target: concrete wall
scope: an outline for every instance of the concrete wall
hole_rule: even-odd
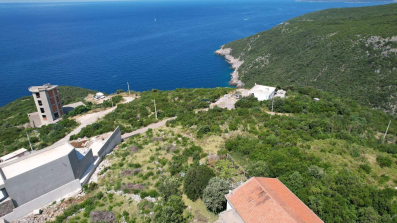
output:
[[[112,151],[115,146],[120,143],[122,139],[121,138],[121,134],[120,129],[118,126],[115,131],[112,134],[107,140],[103,146],[98,152],[98,156],[101,157],[105,156],[107,154]]]
[[[75,179],[77,179],[81,178],[84,173],[94,160],[92,150],[88,150],[90,151],[84,156],[84,158],[79,161],[76,153],[74,149],[73,152],[68,155],[72,168],[74,175]]]
[[[5,179],[5,186],[7,190],[8,195],[13,199],[15,206],[19,206],[24,204],[32,200],[68,183],[76,179],[75,178],[68,156],[67,155],[37,168],[31,170],[9,179]],[[75,152],[73,149],[72,151],[74,154]]]
[[[28,114],[29,119],[30,123],[30,127],[34,128],[37,127],[38,127],[42,125],[40,117],[40,113],[36,112],[34,113],[32,113]]]
[[[64,185],[56,189],[25,204],[20,206],[13,211],[12,213],[8,214],[3,217],[6,220],[10,222],[14,221],[30,213],[34,210],[37,209],[42,208],[47,205],[52,203],[52,202],[57,200],[63,198],[72,193],[75,193],[81,190],[81,185],[78,179],[75,180]]]

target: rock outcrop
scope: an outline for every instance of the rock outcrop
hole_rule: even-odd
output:
[[[230,54],[232,50],[231,48],[224,48],[224,46],[223,45],[220,49],[215,51],[215,54],[219,55],[224,57],[229,64],[231,64],[231,65],[234,70],[235,71],[231,73],[231,79],[229,82],[230,85],[235,86],[238,88],[240,88],[244,87],[244,83],[240,80],[239,81],[239,76],[238,69],[244,62],[245,61],[240,61],[239,58],[235,58]]]

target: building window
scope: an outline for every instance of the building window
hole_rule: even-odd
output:
[[[38,100],[38,105],[41,106],[42,106],[42,101],[40,100]]]
[[[44,108],[40,108],[41,113],[45,113],[45,112]]]
[[[46,121],[47,120],[46,115],[42,115],[43,120]]]
[[[38,93],[36,93],[36,98],[40,98],[40,94]]]
[[[54,115],[55,119],[59,118],[59,116],[58,112],[55,112]]]

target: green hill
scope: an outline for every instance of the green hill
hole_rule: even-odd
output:
[[[379,108],[385,111],[395,113],[396,109],[397,83],[397,3],[379,6],[356,8],[330,9],[316,12],[300,16],[283,23],[271,29],[243,39],[226,44],[223,48],[232,48],[231,55],[245,62],[238,69],[241,80],[250,88],[255,83],[269,85],[278,85],[283,87],[291,85],[302,86],[311,86],[332,93],[341,97],[349,97],[375,108]]]

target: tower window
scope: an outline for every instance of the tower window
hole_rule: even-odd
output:
[[[43,120],[46,121],[47,120],[46,115],[42,115]]]
[[[36,98],[40,98],[40,94],[38,93],[34,93],[36,94]]]
[[[40,108],[41,113],[45,113],[45,112],[44,108]]]
[[[38,100],[38,105],[41,106],[42,106],[42,101],[40,100]]]

